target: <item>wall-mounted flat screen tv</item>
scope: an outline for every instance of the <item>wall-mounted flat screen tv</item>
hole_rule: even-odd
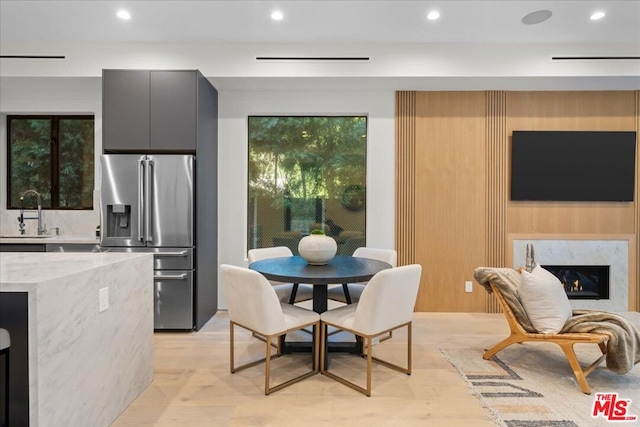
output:
[[[516,201],[634,201],[634,190],[636,149],[636,132],[632,131],[514,131],[512,137],[511,166],[511,200]]]

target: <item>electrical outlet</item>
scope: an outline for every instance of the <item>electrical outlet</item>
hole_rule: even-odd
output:
[[[473,291],[473,285],[471,281],[465,281],[465,292],[470,293]]]
[[[378,337],[374,337],[373,339],[372,337],[371,343],[372,345],[376,345],[379,344],[380,340],[380,338]]]
[[[108,287],[103,288],[99,289],[99,312],[103,312],[109,308]]]

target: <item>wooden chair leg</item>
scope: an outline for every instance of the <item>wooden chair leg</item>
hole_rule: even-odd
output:
[[[515,335],[511,335],[505,339],[494,346],[490,349],[485,352],[482,359],[488,360],[492,358],[496,354],[503,349],[513,344],[522,342],[521,338]]]
[[[321,344],[320,346],[321,333],[321,329],[320,331],[321,325],[319,324],[313,327],[314,336],[313,349],[314,356],[313,359],[314,366],[314,370],[317,374],[320,370],[320,352]]]
[[[412,323],[409,323],[407,326],[407,375],[411,375],[412,369]],[[392,332],[392,331],[388,332],[391,336]]]
[[[270,395],[270,386],[269,388],[270,380],[270,373],[271,351],[271,337],[266,337],[266,342],[265,365],[265,395]]]
[[[252,336],[257,339],[263,341],[263,342],[267,340],[266,339],[264,336],[260,335],[255,332],[252,332]],[[272,345],[275,347],[279,346],[276,344],[278,343],[273,343],[272,341]]]
[[[365,338],[367,345],[367,373],[366,386],[366,390],[365,394],[369,397],[371,396],[371,388],[372,366],[372,339],[369,335]]]
[[[234,323],[230,321],[230,372],[233,373],[235,372],[234,363]]]
[[[583,393],[587,394],[591,394],[591,389],[582,370],[582,368],[578,360],[573,347],[573,343],[567,343],[563,344],[559,344],[566,356],[573,371],[577,381]]]
[[[383,342],[387,340],[392,338],[393,336],[393,331],[389,331],[387,335],[384,336],[379,338],[379,342]]]

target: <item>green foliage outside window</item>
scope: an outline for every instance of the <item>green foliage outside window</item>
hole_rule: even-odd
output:
[[[356,187],[364,191],[366,180],[366,160],[367,118],[363,116],[320,116],[316,117],[296,116],[250,116],[248,122],[249,157],[248,161],[249,231],[249,248],[272,246],[272,237],[284,232],[298,231],[305,235],[311,231],[308,227],[314,223],[333,223],[344,229],[364,231],[365,223],[364,203],[357,213],[344,208],[342,202],[344,190]]]
[[[94,175],[94,116],[9,116],[7,120],[8,138],[8,189],[7,208],[21,208],[20,197],[23,192],[29,189],[35,190],[41,194],[43,207],[55,209],[91,209],[93,205]],[[36,202],[25,198],[27,206],[31,207]]]

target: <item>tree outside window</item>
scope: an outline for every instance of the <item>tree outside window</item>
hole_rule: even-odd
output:
[[[43,208],[58,209],[93,209],[94,173],[94,116],[7,116],[8,169],[8,190],[7,205],[8,209],[21,207],[20,196],[28,189],[34,190],[41,194]],[[27,201],[30,207],[36,201]]]
[[[314,228],[321,228],[338,242],[338,254],[351,254],[357,245],[364,246],[366,211],[366,156],[367,118],[363,116],[249,116],[248,198],[248,248],[287,245],[297,254],[297,241]]]

